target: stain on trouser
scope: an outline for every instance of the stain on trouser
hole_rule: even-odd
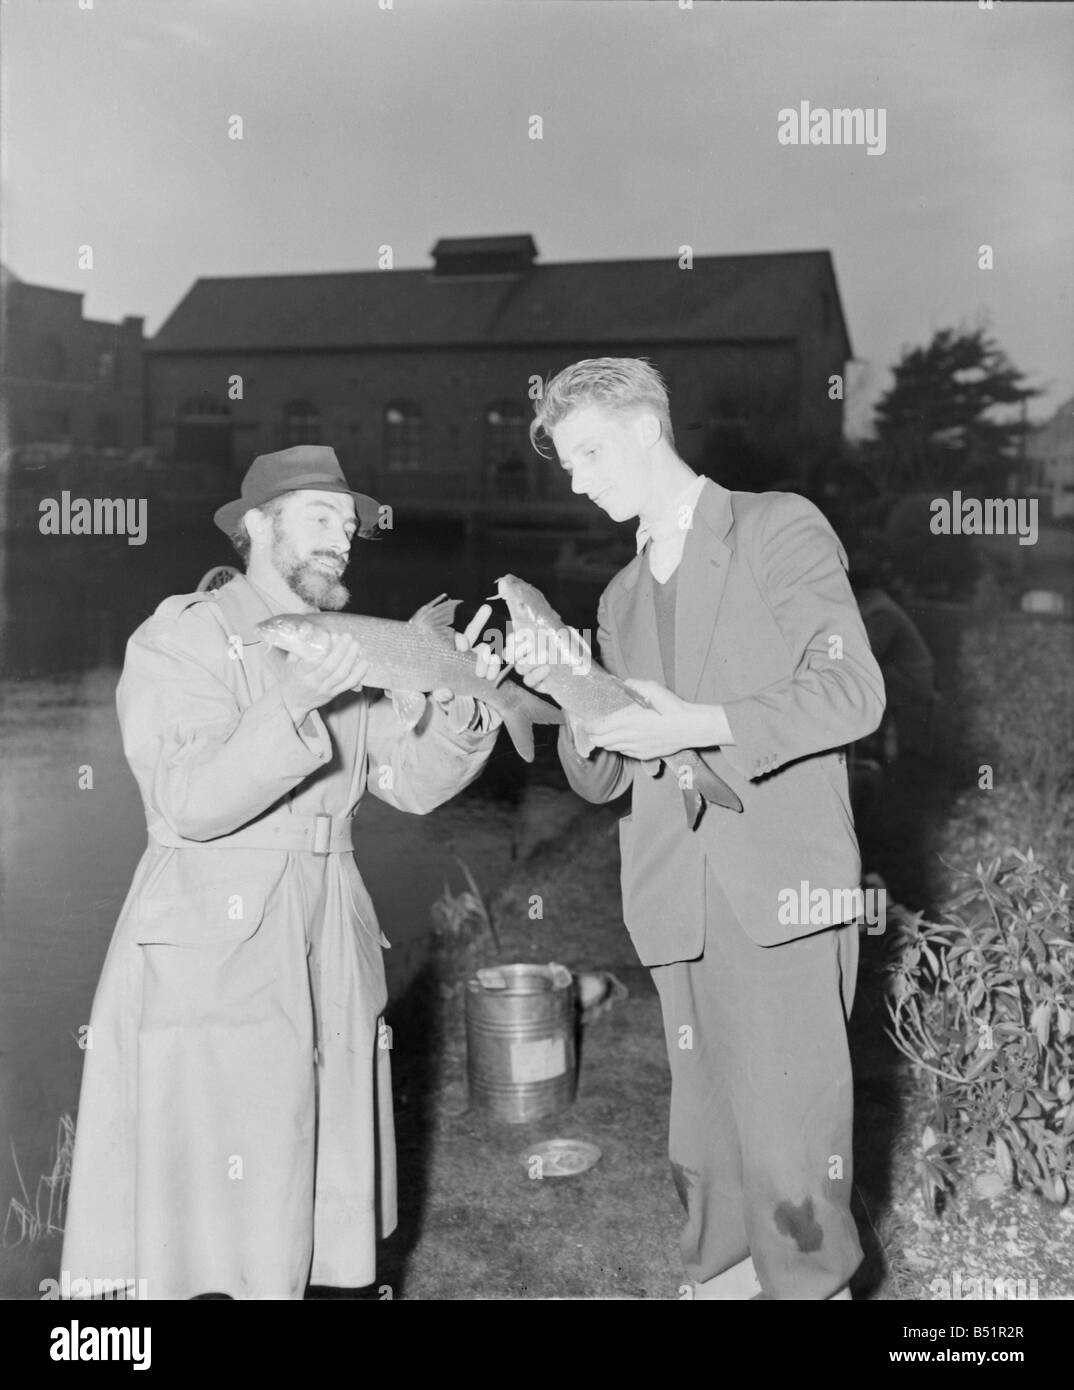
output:
[[[853,1097],[846,1024],[852,1002],[858,955],[857,927],[834,927],[772,948],[759,947],[746,935],[710,874],[706,949],[701,959],[653,968],[652,974],[661,999],[672,1079],[669,1152],[675,1184],[688,1216],[680,1245],[688,1276],[704,1282],[751,1255],[765,1294],[774,1299],[825,1299],[846,1284],[863,1257],[851,1213]]]

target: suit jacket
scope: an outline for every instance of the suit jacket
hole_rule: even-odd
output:
[[[560,757],[571,786],[590,801],[605,802],[632,788],[632,812],[620,822],[624,919],[642,962],[649,966],[696,958],[704,952],[709,874],[747,932],[760,945],[771,946],[856,917],[861,864],[851,814],[844,746],[874,731],[884,714],[884,688],[846,574],[846,554],[828,523],[814,505],[796,494],[731,492],[710,481],[702,488],[678,573],[673,691],[686,701],[724,705],[735,742],[701,755],[742,800],[742,813],[709,804],[695,831],[686,826],[679,784],[666,767],[652,778],[637,761],[603,749],[581,759],[565,729],[560,734]],[[661,662],[649,560],[643,551],[614,578],[600,599],[598,638],[603,662],[614,674],[668,683]]]

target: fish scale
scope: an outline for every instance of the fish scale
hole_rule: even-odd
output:
[[[458,601],[442,596],[423,606],[408,622],[333,612],[282,614],[258,623],[259,635],[269,644],[309,659],[325,653],[333,633],[352,635],[371,667],[362,684],[406,696],[412,693],[426,694],[439,689],[479,699],[499,713],[517,750],[526,761],[534,760],[532,724],[562,724],[562,711],[502,674],[497,685],[476,673],[477,658],[474,652],[456,649],[452,625]]]

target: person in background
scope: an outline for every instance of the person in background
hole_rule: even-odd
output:
[[[884,721],[877,733],[855,745],[851,756],[852,782],[862,844],[869,867],[879,869],[883,880],[898,901],[913,908],[928,908],[931,896],[928,849],[930,793],[937,779],[935,732],[938,702],[933,656],[908,612],[890,595],[882,535],[867,533],[850,553],[850,580],[872,649],[883,674],[888,698]]]

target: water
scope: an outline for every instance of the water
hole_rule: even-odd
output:
[[[4,660],[0,694],[0,1213],[17,1189],[11,1143],[30,1191],[48,1159],[59,1115],[76,1104],[82,1063],[77,1031],[86,1021],[108,941],[146,839],[143,808],[121,747],[114,698],[126,637],[167,593],[189,591],[212,564],[230,562],[226,546],[201,533],[175,533],[132,548],[119,538],[9,538],[6,554]],[[486,896],[496,891],[518,856],[558,830],[579,808],[559,775],[548,731],[537,731],[544,745],[534,770],[525,767],[502,738],[486,773],[468,792],[426,817],[404,815],[369,796],[362,804],[356,832],[356,854],[393,948],[385,954],[390,988],[397,995],[429,949],[430,906],[448,879],[456,893],[464,886],[452,850],[466,862]],[[356,609],[401,618],[442,590],[469,600],[459,616],[466,619],[505,569],[524,573],[556,595],[547,543],[470,543],[425,537],[404,544],[393,539],[358,549],[348,577]],[[574,615],[579,623],[591,622],[596,592]]]

